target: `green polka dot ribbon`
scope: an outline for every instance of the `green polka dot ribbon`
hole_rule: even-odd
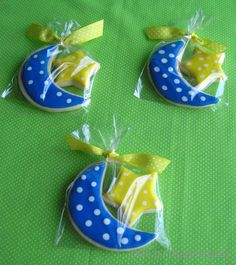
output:
[[[213,51],[217,53],[221,53],[225,51],[226,49],[225,45],[218,43],[214,41],[205,39],[198,36],[194,33],[189,34],[189,33],[179,28],[171,26],[150,26],[152,27],[148,27],[145,29],[145,33],[150,40],[170,40],[176,38],[176,37],[191,36],[191,41],[195,42],[197,44]]]
[[[68,36],[64,38],[59,36],[48,27],[43,25],[37,24],[32,24],[28,30],[26,35],[33,39],[39,40],[45,43],[59,43],[61,42],[67,45],[73,45],[82,44],[89,41],[97,38],[102,36],[103,34],[104,20],[101,20],[94,23],[88,25],[84,27],[78,29],[73,32]]]
[[[155,172],[160,173],[169,165],[170,161],[167,159],[159,156],[148,154],[128,154],[120,155],[114,151],[103,150],[102,148],[84,142],[72,135],[66,135],[65,138],[66,142],[70,145],[71,150],[75,150],[79,151],[86,152],[114,160],[115,161],[124,163],[146,171],[150,173],[151,172]]]

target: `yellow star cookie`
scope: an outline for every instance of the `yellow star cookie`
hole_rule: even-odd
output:
[[[56,79],[56,83],[60,86],[62,87],[67,86],[75,86],[86,90],[90,88],[92,78],[100,68],[100,64],[96,62],[80,50],[79,50],[61,59],[56,60],[54,64],[59,69],[61,68],[61,71],[59,70],[59,74]]]
[[[146,213],[155,212],[159,209],[163,209],[162,203],[158,197],[156,193],[156,189],[157,173],[153,173],[148,175],[139,175],[123,167],[120,171],[118,178],[116,182],[113,186],[104,196],[105,201],[116,207],[119,207],[118,218],[124,223],[131,226],[140,218],[142,214]]]
[[[212,52],[208,52],[199,48],[195,48],[193,56],[189,59],[183,62],[181,67],[183,71],[184,71],[192,75],[198,84],[202,82],[211,75],[213,79],[225,79],[225,75],[223,70],[222,69],[222,65],[224,61],[225,54],[223,53],[219,53],[219,54]]]

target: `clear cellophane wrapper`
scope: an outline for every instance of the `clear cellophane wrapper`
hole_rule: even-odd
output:
[[[181,37],[174,37],[168,40],[159,40],[148,59],[145,63],[138,79],[134,94],[138,98],[142,98],[147,100],[151,100],[164,103],[171,103],[179,106],[196,108],[207,107],[215,111],[224,106],[228,106],[228,101],[224,93],[227,77],[223,70],[223,66],[225,58],[225,51],[220,52],[216,52],[192,40],[197,36],[193,33],[204,27],[207,21],[202,11],[198,10],[185,27],[186,35]],[[173,50],[170,54],[165,54],[161,47],[167,47],[173,45]],[[177,42],[182,42],[183,44],[176,54],[174,48]],[[152,77],[152,66],[155,73],[160,74],[156,82]],[[159,59],[164,60],[163,69],[158,62]],[[174,66],[167,64],[175,59]],[[156,59],[152,60],[156,53],[160,53],[158,58],[156,55]],[[161,79],[165,80],[163,83]],[[185,94],[183,93],[187,90]]]
[[[91,101],[91,95],[96,75],[100,68],[100,63],[85,49],[85,44],[79,45],[70,45],[62,41],[81,27],[77,21],[73,20],[65,22],[59,20],[55,20],[47,24],[48,29],[52,30],[62,40],[54,44],[47,44],[30,54],[21,65],[19,69],[14,75],[12,79],[6,87],[2,89],[1,98],[7,98],[12,91],[19,88],[27,100],[34,105],[44,110],[56,112],[66,111],[81,108],[87,108]]]
[[[57,245],[66,243],[66,237],[75,232],[71,230],[71,221],[78,233],[78,244],[83,244],[83,237],[98,247],[107,248],[86,237],[74,223],[73,216],[73,210],[70,202],[74,187],[80,178],[88,179],[87,170],[91,167],[98,167],[104,163],[105,167],[104,174],[97,177],[102,179],[100,198],[104,206],[104,210],[95,208],[86,222],[90,221],[96,227],[94,231],[101,231],[105,228],[100,228],[100,224],[104,221],[106,230],[103,234],[112,241],[109,250],[131,250],[142,247],[151,243],[157,242],[165,247],[170,247],[170,242],[165,233],[164,220],[164,207],[159,188],[159,174],[156,172],[149,173],[115,159],[110,156],[91,165],[86,169],[81,171],[69,186],[66,192],[65,201],[57,233],[56,240]],[[120,130],[115,125],[112,134],[104,135],[101,131],[91,127],[86,123],[81,130],[73,131],[72,136],[86,143],[98,146],[110,151],[113,154],[118,147],[120,141],[126,133],[128,129]],[[86,200],[86,192],[84,197],[79,201],[76,202],[79,210],[86,208],[87,214],[89,215],[90,208],[83,204],[83,198]],[[134,231],[133,238],[128,236]],[[148,239],[145,239],[145,235],[152,236]],[[114,228],[116,231],[115,236],[111,236],[114,234]],[[106,214],[113,216],[108,218]]]

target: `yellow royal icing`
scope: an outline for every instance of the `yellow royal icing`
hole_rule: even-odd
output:
[[[222,65],[224,61],[225,54],[224,53],[220,53],[208,52],[203,50],[199,48],[195,48],[194,54],[191,58],[187,60],[182,63],[182,68],[187,71],[190,75],[192,75],[198,84],[202,82],[213,73],[215,74],[218,73],[220,78],[224,79],[225,77],[224,71],[222,69]]]
[[[122,222],[126,223],[130,226],[134,224],[140,217],[144,213],[155,212],[159,209],[163,208],[162,204],[156,193],[156,189],[157,173],[152,173],[148,175],[139,175],[123,167],[121,169],[117,180],[113,187],[104,195],[104,199],[109,203],[116,207],[120,207],[121,205],[122,216],[120,216]]]
[[[55,66],[57,67],[61,67],[62,70],[60,72],[56,79],[56,83],[60,86],[75,86],[86,90],[90,88],[92,78],[100,68],[100,64],[96,62],[80,50],[79,50],[75,52],[66,57],[59,59],[55,61]]]

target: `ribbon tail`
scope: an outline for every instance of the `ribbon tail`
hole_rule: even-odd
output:
[[[176,27],[166,26],[153,26],[145,29],[145,33],[150,40],[160,40],[160,39],[164,40],[168,40],[178,37],[186,35],[186,33],[182,30]]]
[[[41,42],[48,43],[55,43],[59,41],[59,37],[56,34],[56,33],[51,30],[46,26],[45,26],[38,24],[32,24],[29,28],[27,32],[27,36],[28,36],[33,39],[43,41]]]
[[[73,32],[70,36],[66,38],[65,42],[69,45],[81,44],[97,38],[102,36],[103,34],[104,20],[101,20],[96,22],[81,28]]]
[[[86,143],[75,137],[71,135],[67,135],[65,136],[65,140],[69,145],[70,149],[73,150],[85,152],[96,155],[103,156],[104,152],[105,152],[104,150],[100,148],[95,146],[88,143]]]
[[[116,157],[115,159],[119,161],[141,169],[146,170],[149,172],[155,172],[159,173],[163,172],[170,162],[171,161],[167,159],[159,156],[155,156],[150,154],[126,154]]]

